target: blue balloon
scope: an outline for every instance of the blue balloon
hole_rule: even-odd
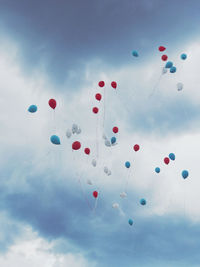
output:
[[[168,61],[165,66],[165,68],[171,68],[173,65],[174,64],[170,61]]]
[[[170,73],[175,73],[176,71],[176,67],[174,66],[173,65],[170,69]]]
[[[133,220],[131,219],[130,218],[128,222],[132,227],[133,223]]]
[[[171,160],[175,160],[175,154],[174,153],[170,153],[169,156],[169,157]]]
[[[52,135],[50,139],[51,142],[56,145],[60,145],[60,138],[58,136],[54,135]]]
[[[155,170],[156,173],[160,173],[160,168],[158,167],[156,167]]]
[[[187,56],[184,52],[182,55],[181,53],[181,59],[184,60],[188,57]]]
[[[142,205],[146,205],[146,201],[143,197],[140,201],[141,206]]]
[[[130,164],[131,165],[129,161],[127,161],[126,163],[125,161],[125,166],[126,168],[130,168]]]
[[[28,109],[29,112],[33,113],[37,111],[37,106],[35,105],[31,105]]]
[[[116,142],[116,137],[112,137],[111,140],[111,144],[117,143]]]
[[[183,170],[182,173],[182,177],[185,179],[188,177],[189,173],[187,170]]]
[[[133,49],[132,54],[134,57],[138,57],[139,55],[137,51],[135,49],[134,51]]]

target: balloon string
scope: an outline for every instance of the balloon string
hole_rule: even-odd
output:
[[[158,80],[155,84],[151,93],[148,98],[152,97],[154,94],[160,82],[161,78],[163,74],[161,74],[158,79]]]
[[[105,88],[104,86],[103,93],[103,97],[104,97],[103,101],[104,105],[103,112],[103,132],[105,132],[105,118],[106,114],[105,116],[106,110],[106,93]]]
[[[80,180],[80,177],[78,180],[81,190],[82,193],[84,197],[85,201],[89,208],[89,209],[93,210],[92,207],[91,207],[89,202],[87,198],[84,190],[82,184]]]

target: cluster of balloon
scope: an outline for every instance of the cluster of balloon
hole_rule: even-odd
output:
[[[37,110],[37,106],[35,105],[31,105],[30,107],[29,105],[28,112],[32,113],[35,113]]]
[[[164,53],[161,57],[162,61],[166,61],[168,58],[169,57],[165,54]],[[159,46],[158,49],[160,52],[163,52],[167,49],[163,46]]]
[[[109,171],[108,167],[105,166],[104,169],[104,173],[108,175],[109,176],[112,174],[110,170]]]
[[[69,138],[73,135],[71,134],[80,134],[81,133],[81,129],[77,124],[73,124],[71,129],[67,129],[66,134],[67,138]]]

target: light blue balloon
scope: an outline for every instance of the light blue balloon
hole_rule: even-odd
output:
[[[174,64],[170,61],[168,61],[165,66],[165,68],[171,68],[173,65]]]
[[[129,219],[128,222],[132,227],[133,224],[133,220],[131,219]]]
[[[181,59],[184,60],[187,58],[187,55],[184,53],[181,54]]]
[[[185,179],[188,177],[189,173],[187,170],[183,170],[182,173],[182,177]]]
[[[112,137],[111,140],[111,144],[117,143],[116,142],[116,137]]]
[[[28,109],[29,112],[32,113],[36,112],[37,110],[37,106],[35,105],[31,105]]]
[[[142,205],[146,205],[146,201],[143,197],[140,201],[141,206]]]
[[[138,57],[139,55],[137,51],[135,49],[134,51],[133,49],[132,54],[134,57]]]
[[[127,161],[126,163],[125,161],[125,166],[126,168],[130,168],[130,164],[131,165],[129,161]]]
[[[54,135],[52,135],[50,139],[51,142],[56,145],[60,145],[60,138],[58,136]]]
[[[170,69],[170,73],[175,73],[176,71],[176,67],[174,66],[173,65]]]
[[[156,173],[160,173],[160,168],[158,167],[156,167],[155,170]]]
[[[175,160],[175,154],[174,153],[170,153],[169,156],[169,157],[171,160]]]

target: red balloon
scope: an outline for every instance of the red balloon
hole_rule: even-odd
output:
[[[140,148],[141,147],[137,144],[135,144],[133,148],[134,148],[135,151],[138,151]]]
[[[168,157],[165,157],[164,159],[164,163],[167,164],[169,164],[170,161]]]
[[[94,107],[93,109],[93,113],[97,114],[99,110],[97,107]]]
[[[56,100],[54,99],[50,99],[48,103],[49,103],[49,106],[53,109],[57,108],[56,107]]]
[[[81,147],[81,143],[78,141],[76,141],[72,143],[72,149],[75,150],[79,150]]]
[[[162,52],[166,50],[167,49],[163,46],[159,46],[159,48],[158,48],[160,52]]]
[[[95,96],[95,98],[99,101],[100,101],[102,97],[100,93],[97,93]]]
[[[117,84],[114,80],[112,83],[111,81],[111,85],[115,90],[117,88]]]
[[[89,155],[90,153],[90,149],[89,148],[85,148],[84,153],[85,151],[85,154]]]
[[[118,127],[113,127],[113,131],[114,133],[118,133]]]
[[[94,198],[97,198],[98,197],[98,193],[99,192],[95,191],[93,193]]]
[[[168,58],[168,56],[166,55],[162,55],[161,59],[164,61],[166,61]]]
[[[105,86],[105,82],[103,81],[101,81],[98,83],[99,87],[104,87]]]

